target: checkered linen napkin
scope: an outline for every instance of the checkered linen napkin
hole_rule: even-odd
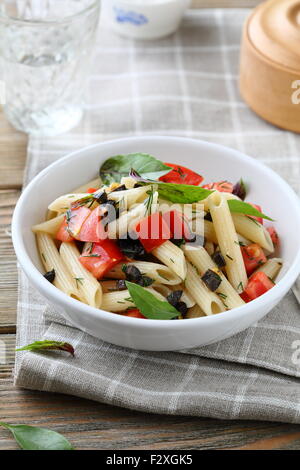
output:
[[[108,344],[70,326],[50,307],[45,308],[45,301],[30,285],[24,275],[20,273],[18,317],[18,346],[43,338],[68,341],[74,345],[77,354],[74,359],[63,354],[19,353],[16,360],[15,383],[24,388],[71,394],[115,405],[148,412],[203,416],[227,419],[253,419],[300,423],[300,367],[296,349],[300,331],[300,312],[292,292],[265,318],[245,331],[219,343],[179,353],[170,352],[162,353],[134,351]],[[78,128],[60,138],[30,139],[25,183],[32,179],[35,174],[52,162],[71,151],[91,143],[122,136],[160,134],[190,136],[224,144],[240,150],[268,164],[298,190],[300,171],[300,137],[273,127],[260,119],[250,111],[240,98],[237,87],[240,37],[243,22],[248,12],[244,10],[205,10],[188,13],[181,29],[175,36],[156,42],[136,42],[118,37],[101,27],[93,70],[89,83],[89,93],[86,116]]]

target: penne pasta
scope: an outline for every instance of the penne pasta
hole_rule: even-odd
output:
[[[134,304],[131,298],[128,290],[119,291],[104,293],[102,299],[102,304],[101,308],[106,311],[111,312],[122,312],[129,308],[133,308]]]
[[[205,237],[205,239],[215,244],[218,244],[218,242],[214,226],[212,222],[204,219],[203,221],[203,225],[202,226],[198,224],[193,224],[192,227],[193,232],[197,234],[198,235]]]
[[[189,308],[193,307],[196,303],[195,301],[189,293],[183,288],[181,284],[174,286],[158,284],[155,284],[151,287],[158,292],[166,298],[168,295],[175,291],[180,290],[182,291],[182,295],[180,301],[184,302],[188,308]]]
[[[275,280],[281,269],[283,264],[283,260],[280,258],[272,258],[268,260],[267,261],[267,262],[259,267],[254,273],[259,272],[264,272],[270,279]]]
[[[135,305],[131,298],[128,290],[119,291],[106,293],[103,294],[101,310],[102,309],[109,312],[124,312],[126,309],[135,307]],[[163,296],[158,292],[151,288],[146,288],[146,290],[152,293],[156,297],[161,300],[165,300]]]
[[[222,195],[216,191],[209,196],[208,203],[218,242],[222,255],[226,261],[226,265],[225,269],[227,274],[228,279],[234,288],[238,293],[242,293],[247,283],[247,275],[237,235],[233,221],[226,199]]]
[[[147,194],[151,189],[151,185],[146,185],[148,186],[144,186],[132,189],[122,191],[118,191],[109,193],[109,199],[118,202],[122,200],[123,205],[127,209],[129,209],[136,204],[141,203],[146,199],[148,198],[148,194]]]
[[[238,233],[245,237],[253,242],[257,243],[269,253],[274,253],[274,246],[271,237],[269,233],[264,226],[255,220],[251,218],[244,215],[238,214],[232,214],[232,218],[236,229]]]
[[[59,252],[62,259],[70,274],[75,281],[78,289],[80,293],[81,297],[85,299],[85,302],[93,307],[100,308],[102,300],[102,290],[101,285],[90,272],[86,270],[79,260],[80,253],[75,244],[73,243],[62,243]]]
[[[189,308],[193,307],[196,303],[194,299],[187,291],[183,284],[181,284],[177,285],[167,286],[169,287],[171,291],[180,290],[183,292],[180,300],[184,302],[187,306]]]
[[[40,224],[38,224],[32,227],[33,232],[37,233],[40,232],[48,233],[50,235],[55,236],[64,219],[64,214],[62,214],[58,216]]]
[[[48,207],[49,210],[54,211],[58,213],[66,212],[70,207],[72,203],[76,202],[78,200],[86,197],[91,195],[88,193],[80,193],[76,194],[74,193],[70,193],[72,194],[68,194],[61,196],[52,202]]]
[[[129,265],[133,265],[139,269],[142,274],[151,278],[157,283],[168,285],[175,285],[180,283],[181,281],[180,277],[175,274],[170,268],[164,265],[156,263],[143,261],[136,261],[132,262],[126,263],[121,263],[117,265],[111,270],[107,273],[106,277],[116,279],[125,279],[125,275],[122,269],[123,264]]]
[[[198,304],[196,304],[191,308],[190,308],[185,316],[186,319],[189,319],[203,317],[207,316],[205,314]]]
[[[240,246],[247,246],[251,244],[251,241],[246,238],[240,234],[238,233],[237,232],[238,239]]]
[[[205,249],[209,255],[213,255],[215,250],[215,247],[213,243],[214,242],[208,241],[207,240],[204,246]]]
[[[199,274],[196,268],[192,264],[188,262],[187,265],[187,273],[185,285],[188,292],[195,300],[199,306],[207,316],[219,313],[225,311],[225,307],[219,297],[213,292],[209,291],[201,279]]]
[[[187,270],[185,258],[183,253],[181,249],[169,241],[167,241],[161,245],[153,250],[152,254],[163,263],[170,268],[173,272],[179,276],[181,280],[185,280]]]
[[[46,278],[65,293],[93,307],[142,319],[148,315],[157,318],[195,318],[212,315],[243,306],[245,302],[250,302],[272,288],[282,265],[281,258],[270,258],[275,246],[279,253],[279,237],[273,224],[269,229],[246,214],[250,208],[234,192],[238,193],[245,199],[247,190],[242,181],[235,185],[233,181],[217,180],[200,187],[203,177],[187,167],[170,163],[168,168],[150,155],[122,154],[111,158],[107,166],[101,167],[100,174],[105,170],[109,184],[103,186],[100,176],[69,193],[58,197],[49,205],[45,221],[32,227],[46,272]],[[163,306],[152,297],[146,294],[145,290],[162,300],[176,306],[181,315],[163,314]],[[136,284],[131,299],[125,282],[126,278]],[[233,200],[239,201],[235,208],[227,202]],[[144,314],[140,315],[136,310],[134,300]],[[118,181],[114,181],[114,175],[119,175]],[[212,190],[205,194],[204,189]],[[203,195],[210,195],[203,200]],[[127,312],[132,307],[135,311]],[[149,309],[148,313],[142,305]]]
[[[107,226],[107,231],[108,237],[112,239],[121,238],[127,235],[127,233],[133,231],[138,222],[144,218],[145,216],[146,209],[144,204],[138,204],[126,213],[126,211],[121,214],[119,218],[111,222]]]
[[[165,201],[160,200],[158,210],[163,214],[170,211],[170,210],[174,211],[175,210],[179,212],[183,213],[187,220],[191,222],[192,220],[199,219],[203,219],[205,215],[205,212],[203,208],[203,204],[201,203],[185,204],[172,204],[171,202]]]
[[[106,293],[118,291],[120,290],[117,285],[117,280],[107,280],[103,281],[100,281],[100,282],[102,289],[103,294]]]
[[[62,260],[60,256],[54,241],[50,235],[39,231],[36,235],[38,247],[42,262],[46,271],[48,272],[54,269],[55,271],[55,278],[53,284],[68,295],[74,298],[82,300],[82,298],[76,286],[75,281],[70,274],[66,266]]]
[[[244,304],[244,302],[222,272],[218,268],[217,266],[207,252],[204,247],[199,247],[185,246],[184,251],[186,257],[190,262],[194,264],[198,271],[201,276],[209,269],[215,271],[221,279],[221,284],[216,290],[216,292],[219,296],[223,303],[226,308],[230,309],[238,307]]]

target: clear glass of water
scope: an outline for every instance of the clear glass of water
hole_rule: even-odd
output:
[[[5,98],[4,111],[9,121],[18,129],[32,135],[57,135],[70,129],[81,120],[83,109],[83,93],[88,71],[99,18],[100,0],[0,0],[0,52],[2,75],[0,79],[4,80]]]

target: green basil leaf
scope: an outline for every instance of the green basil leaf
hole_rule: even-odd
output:
[[[160,197],[165,200],[168,200],[175,203],[193,203],[207,198],[213,191],[197,186],[191,185],[171,183],[166,183],[159,181],[154,181],[141,176],[133,167],[130,171],[130,176],[134,179],[141,184],[147,185],[151,184],[155,184]]]
[[[178,310],[166,301],[162,301],[156,298],[152,293],[148,291],[144,288],[136,284],[126,281],[126,285],[133,301],[135,305],[141,312],[145,317],[149,319],[162,320],[169,320],[177,317],[181,314]]]
[[[58,433],[44,428],[42,428],[24,425],[11,425],[0,421],[0,426],[1,426],[9,430],[13,435],[16,441],[22,449],[27,450],[74,450],[71,444],[65,437]]]
[[[135,168],[142,176],[152,179],[157,179],[173,170],[151,155],[142,153],[134,153],[136,154],[120,155],[114,156],[106,160],[100,168],[100,176],[104,184],[109,185],[114,182],[119,182],[123,176],[128,176],[131,168]]]
[[[31,344],[25,346],[15,350],[18,351],[29,351],[48,350],[60,350],[68,352],[73,356],[74,356],[74,349],[72,345],[68,343],[49,340],[46,340],[42,341],[37,341]]]
[[[236,213],[240,213],[246,215],[254,216],[272,221],[274,221],[275,220],[262,213],[249,204],[245,202],[238,200],[234,199],[230,199],[229,201],[228,199],[228,205],[231,212]]]
[[[197,186],[182,184],[169,183],[157,182],[158,186],[157,188],[159,195],[162,199],[172,201],[170,202],[177,203],[190,204],[196,202],[206,199],[213,191]]]

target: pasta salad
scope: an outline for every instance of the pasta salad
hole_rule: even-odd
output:
[[[68,295],[93,307],[124,316],[145,319],[187,319],[217,314],[240,306],[257,298],[271,289],[282,266],[282,260],[275,256],[279,241],[274,225],[265,226],[264,220],[272,221],[257,204],[245,202],[247,190],[242,179],[236,184],[226,181],[203,184],[203,177],[192,170],[180,165],[163,162],[146,153],[112,156],[101,165],[98,178],[67,194],[59,197],[49,205],[45,221],[33,227],[46,279]]]

